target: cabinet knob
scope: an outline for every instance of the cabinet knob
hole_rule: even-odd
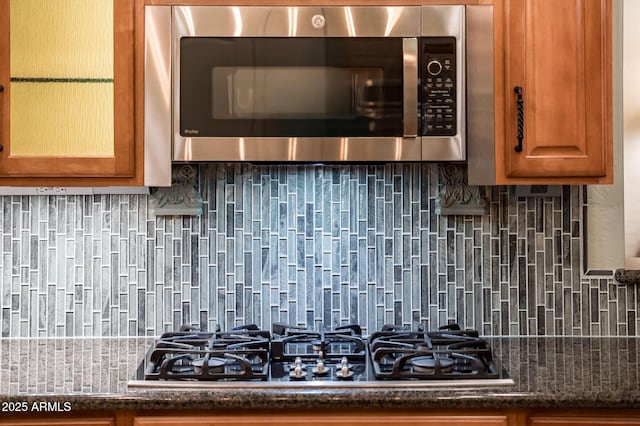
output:
[[[519,86],[514,87],[514,91],[517,95],[517,135],[518,143],[515,148],[515,151],[519,153],[523,151],[524,127],[524,112],[523,89]]]

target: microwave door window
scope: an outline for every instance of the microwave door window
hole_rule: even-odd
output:
[[[356,69],[332,67],[215,67],[212,72],[212,119],[293,120],[352,120],[358,118],[376,118],[383,103],[383,93],[381,85],[383,74],[382,69]]]
[[[181,41],[181,132],[201,136],[291,136],[307,137],[356,136],[402,136],[402,48],[400,39],[239,39],[193,38]],[[398,50],[380,57],[380,43],[388,44]],[[289,54],[264,54],[267,45],[271,52],[286,52]],[[376,55],[369,55],[373,50],[377,51]]]

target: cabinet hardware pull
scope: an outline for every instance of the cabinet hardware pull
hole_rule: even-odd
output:
[[[517,102],[517,133],[518,143],[515,147],[515,151],[519,153],[523,151],[524,127],[524,110],[523,91],[522,87],[516,86],[513,91],[518,95]]]

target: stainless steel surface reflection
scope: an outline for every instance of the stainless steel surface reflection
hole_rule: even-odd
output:
[[[267,381],[255,382],[213,382],[155,381],[131,380],[126,384],[129,389],[227,389],[233,388],[260,389],[294,389],[298,388],[305,389],[313,388],[328,389],[377,389],[388,388],[419,389],[470,388],[484,388],[512,386],[516,383],[512,379],[502,379],[464,380],[422,381],[404,381],[400,380],[384,381],[323,381],[319,380],[309,381],[274,382]]]
[[[263,137],[229,138],[180,138],[181,142],[174,145],[174,160],[179,161],[319,161],[413,161],[418,160],[420,153],[420,138],[282,138]]]
[[[343,7],[270,7],[252,6],[248,7],[228,6],[175,6],[174,13],[175,36],[232,37],[414,37],[420,33],[420,6],[394,7],[369,7],[365,6]]]

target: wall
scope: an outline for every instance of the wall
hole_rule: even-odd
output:
[[[210,330],[252,322],[267,328],[275,320],[316,328],[358,321],[368,333],[387,323],[435,327],[454,320],[488,335],[635,335],[640,323],[638,316],[639,287],[620,287],[611,280],[582,278],[582,188],[564,186],[561,198],[516,198],[511,187],[496,187],[489,190],[490,215],[480,217],[435,215],[435,201],[438,190],[438,167],[425,164],[396,164],[364,166],[258,166],[245,164],[201,166],[198,187],[204,198],[204,215],[195,218],[153,217],[148,196],[133,195],[0,197],[1,252],[0,292],[1,336],[156,335],[189,322]]]

